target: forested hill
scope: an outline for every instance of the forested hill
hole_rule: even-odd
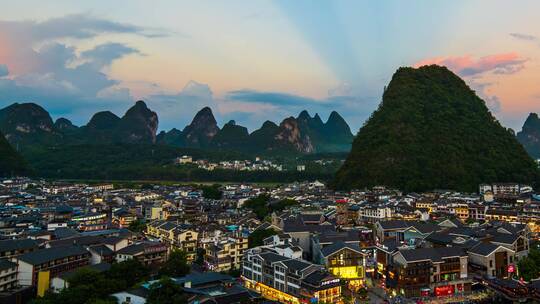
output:
[[[332,184],[337,189],[363,188],[380,184],[395,187],[407,191],[419,191],[440,188],[468,191],[475,191],[481,182],[513,182],[536,183],[539,173],[536,165],[510,131],[501,126],[489,111],[484,102],[457,76],[446,68],[434,65],[417,68],[400,68],[394,75],[383,95],[383,99],[379,107],[360,130],[353,143],[352,150],[343,166],[338,172]]]
[[[26,163],[23,159],[11,146],[5,138],[1,132],[0,134],[0,177],[6,177],[16,175],[29,173]]]

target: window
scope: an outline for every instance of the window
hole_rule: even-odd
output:
[[[489,267],[493,267],[493,260],[490,260],[489,263]]]

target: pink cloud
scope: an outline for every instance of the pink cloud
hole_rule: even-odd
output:
[[[461,56],[437,57],[423,60],[413,65],[416,67],[433,64],[442,65],[447,67],[461,76],[472,76],[488,72],[492,72],[496,74],[513,74],[523,69],[525,63],[528,59],[523,58],[518,54],[514,52],[510,53],[498,54],[481,57],[476,59],[469,55]]]

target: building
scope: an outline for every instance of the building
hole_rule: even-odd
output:
[[[42,273],[49,274],[45,276],[47,281],[51,278],[72,270],[89,265],[90,253],[81,246],[61,246],[50,248],[37,250],[22,255],[15,258],[18,268],[18,273],[17,277],[20,285],[25,286],[37,286],[38,282],[38,273]]]
[[[500,221],[513,222],[517,222],[518,218],[518,211],[516,210],[512,210],[496,208],[491,208],[486,211],[485,216],[485,220],[488,221]]]
[[[355,290],[363,286],[365,278],[366,253],[362,252],[359,246],[355,244],[347,244],[341,241],[325,247],[321,251],[321,264],[323,264],[329,272],[338,278],[347,282],[350,289]]]
[[[0,241],[0,258],[10,259],[26,253],[31,252],[38,249],[38,244],[35,240],[31,239],[18,239],[16,240],[4,240]]]
[[[168,256],[168,249],[167,245],[162,243],[156,242],[141,242],[143,243],[134,244],[126,247],[118,251],[116,255],[116,261],[119,262],[125,261],[133,259],[137,259],[140,263],[147,266],[158,265],[163,263],[167,260]]]
[[[248,239],[241,237],[229,237],[219,242],[207,244],[204,248],[206,249],[205,260],[210,270],[215,271],[227,271],[231,269],[240,269],[242,262],[244,251],[248,249]]]
[[[468,251],[469,257],[469,262],[472,270],[481,275],[484,275],[490,278],[508,278],[509,274],[508,270],[513,269],[509,266],[517,262],[515,259],[515,252],[512,250],[504,246],[491,243],[480,243],[473,247]]]
[[[460,247],[441,247],[437,248],[427,248],[400,250],[394,253],[392,257],[392,268],[388,271],[387,286],[395,291],[396,293],[406,297],[437,296],[450,296],[456,294],[461,294],[470,291],[472,279],[468,276],[468,256]]]
[[[156,205],[152,205],[145,208],[145,218],[148,220],[165,220],[169,217],[169,212],[162,206]]]
[[[324,270],[322,266],[313,264],[303,260],[297,259],[291,259],[263,249],[254,248],[248,251],[244,257],[242,271],[242,279],[246,287],[261,293],[262,296],[273,301],[278,301],[282,303],[293,303],[298,304],[302,302],[315,300],[320,303],[338,303],[341,299],[341,288],[340,279]]]
[[[159,221],[154,221],[148,224],[146,230],[146,235],[157,239],[166,244],[172,249],[179,249],[186,253],[187,257],[190,262],[196,258],[199,233],[191,226],[170,221]]]
[[[0,259],[0,292],[5,292],[18,287],[17,272],[17,264],[6,259]]]
[[[193,162],[193,158],[190,156],[184,155],[180,157],[177,157],[175,160],[175,164],[181,164],[179,165],[187,164],[191,164]]]
[[[492,191],[495,196],[514,195],[518,195],[520,192],[520,188],[519,184],[515,183],[496,183],[492,184]]]

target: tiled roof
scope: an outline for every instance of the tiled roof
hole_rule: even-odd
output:
[[[64,246],[62,247],[57,247],[37,250],[29,253],[24,254],[18,257],[18,260],[34,265],[38,265],[41,264],[58,259],[61,259],[67,257],[79,255],[89,254],[87,250],[79,246]]]

